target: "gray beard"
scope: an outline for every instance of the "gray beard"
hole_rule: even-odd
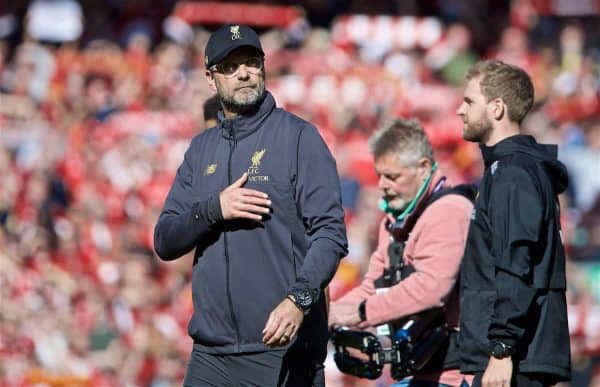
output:
[[[256,96],[245,101],[236,101],[234,97],[230,98],[220,96],[221,103],[222,103],[227,111],[237,114],[242,114],[253,110],[258,107],[261,103],[263,99],[265,94],[265,90],[264,83],[258,85]]]
[[[389,205],[391,210],[395,211],[396,212],[403,212],[408,206],[412,200],[406,201],[408,200],[403,200],[399,203],[399,207],[398,205],[393,205],[390,203]]]

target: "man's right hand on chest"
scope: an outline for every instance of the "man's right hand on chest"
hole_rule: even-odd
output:
[[[227,220],[231,219],[242,218],[258,221],[262,220],[264,214],[269,214],[271,202],[268,198],[268,195],[263,192],[246,188],[242,188],[249,178],[245,172],[241,177],[221,192],[219,196],[223,219]]]

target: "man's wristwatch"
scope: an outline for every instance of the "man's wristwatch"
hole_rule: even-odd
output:
[[[313,292],[309,289],[295,289],[290,291],[286,298],[290,299],[306,316],[310,310],[313,304],[314,300]]]
[[[505,358],[511,356],[514,352],[514,347],[503,342],[499,340],[492,340],[489,344],[489,354],[494,357],[498,359]]]

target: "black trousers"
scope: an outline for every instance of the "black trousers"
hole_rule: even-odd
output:
[[[249,386],[272,387],[325,387],[324,372],[324,365],[311,363],[305,356],[283,350],[253,353],[219,355],[203,353],[196,349],[193,349],[188,365],[183,383],[184,387],[202,387],[206,386],[227,387],[244,387]]]
[[[551,375],[539,373],[517,373],[513,375],[511,382],[511,387],[547,387],[555,385],[557,381],[555,377]],[[481,387],[481,382],[483,373],[476,373],[472,382],[471,387]]]

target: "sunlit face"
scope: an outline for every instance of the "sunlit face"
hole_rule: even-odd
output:
[[[247,110],[259,104],[265,91],[264,74],[264,67],[259,70],[250,68],[243,63],[250,57],[256,57],[259,52],[250,47],[240,47],[229,54],[222,62],[241,63],[236,73],[232,76],[227,76],[217,71],[207,70],[206,74],[209,85],[212,90],[218,93],[220,100],[226,111],[234,113],[239,113]]]
[[[378,187],[382,190],[383,196],[388,202],[390,209],[397,211],[403,211],[416,196],[429,171],[422,167],[416,166],[406,166],[396,154],[392,153],[387,153],[375,159],[375,169],[379,178]]]
[[[485,143],[492,131],[492,122],[486,114],[488,104],[480,88],[480,82],[479,78],[472,78],[468,83],[464,93],[463,101],[457,111],[457,115],[462,119],[463,123],[462,137],[467,141]]]

